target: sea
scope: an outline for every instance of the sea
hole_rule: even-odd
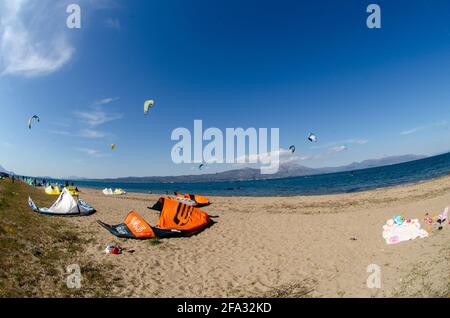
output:
[[[423,181],[450,174],[450,153],[444,154],[413,161],[398,164],[353,171],[276,179],[243,181],[213,182],[179,183],[132,183],[79,180],[73,181],[76,186],[100,189],[109,188],[121,188],[129,192],[134,192],[160,194],[171,194],[175,191],[185,193],[191,193],[215,196],[281,196],[314,195],[349,193]],[[65,180],[51,180],[55,182],[64,183]]]

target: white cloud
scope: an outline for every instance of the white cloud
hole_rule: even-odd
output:
[[[271,160],[274,162],[276,162],[277,155],[279,164],[298,162],[302,162],[303,161],[320,159],[321,157],[318,155],[306,155],[300,156],[292,154],[291,150],[287,149],[280,148],[279,150],[273,151],[257,154],[245,155],[237,158],[236,161],[245,164],[252,162],[257,162],[258,160],[262,162],[267,162]]]
[[[106,136],[107,136],[107,134],[103,132],[95,130],[89,129],[82,129],[80,132],[79,136],[89,138],[102,138]]]
[[[58,130],[49,130],[50,133],[63,136],[75,137],[94,138],[103,138],[109,135],[109,134],[97,130],[89,129],[82,129],[77,133],[73,133],[68,131]]]
[[[426,126],[419,126],[421,127],[416,127],[411,129],[405,130],[400,133],[402,135],[408,135],[413,134],[420,131],[424,130],[428,127]]]
[[[65,22],[65,10],[58,4],[53,1],[47,0],[34,1],[26,0],[3,0],[0,4],[0,71],[2,75],[12,75],[35,76],[48,74],[56,71],[69,62],[75,50],[69,42]]]
[[[348,150],[348,147],[344,145],[340,145],[342,146],[338,146],[330,148],[329,151],[331,153],[338,153]]]
[[[109,104],[113,102],[118,100],[120,98],[118,97],[106,97],[108,98],[104,98],[100,100],[94,102],[93,105],[104,105]]]
[[[100,100],[95,101],[92,105],[90,111],[78,111],[74,113],[77,118],[84,124],[89,125],[87,126],[94,127],[112,121],[117,120],[122,118],[123,116],[122,114],[105,111],[102,106],[112,103],[120,98],[116,97],[108,97]]]
[[[276,156],[280,157],[285,156],[292,153],[291,152],[290,150],[282,149],[281,147],[281,149],[274,151],[257,154],[244,155],[236,158],[236,162],[240,163],[249,162],[256,162],[259,160],[263,161],[264,160],[268,160],[268,158],[273,158]]]
[[[92,104],[94,106],[90,106],[90,110],[84,111],[77,111],[73,113],[75,117],[79,120],[80,126],[78,132],[73,132],[69,130],[49,130],[50,133],[64,136],[79,137],[95,139],[105,138],[103,137],[111,136],[111,134],[95,129],[95,127],[112,121],[121,119],[124,114],[107,111],[102,106],[113,102],[119,98],[113,97],[115,98],[105,98],[97,101]]]
[[[314,160],[321,159],[321,156],[319,155],[307,155],[303,156],[293,156],[288,158],[283,162],[296,162],[310,160]]]
[[[74,132],[66,129],[60,130],[49,130],[50,133],[59,135],[76,137],[93,138],[103,138],[112,134],[110,134],[93,128],[97,126],[116,120],[123,118],[123,114],[106,111],[103,107],[104,105],[109,104],[119,99],[116,97],[109,97],[94,102],[90,107],[90,110],[86,111],[77,111],[73,113],[80,123],[81,124],[78,132]],[[62,124],[58,126],[69,129],[70,125]]]
[[[310,147],[310,149],[322,149],[334,147],[339,146],[343,144],[349,144],[364,145],[370,142],[368,139],[353,138],[351,138],[353,139],[349,139],[337,141],[332,142],[321,145],[315,146]]]
[[[448,126],[448,122],[445,120],[439,120],[441,121],[437,121],[431,124],[415,127],[410,129],[404,130],[399,133],[402,135],[408,135],[416,133],[430,128],[437,127],[446,127]]]
[[[101,154],[99,150],[88,148],[77,148],[77,150],[86,154],[93,157],[99,157]]]
[[[63,128],[69,128],[71,125],[69,123],[61,121],[61,119],[57,120],[59,121],[52,123],[56,126],[62,127]]]
[[[348,142],[346,143],[352,143],[360,145],[362,145],[366,144],[370,141],[366,139],[353,139],[355,140],[351,140]]]
[[[73,136],[73,134],[67,131],[57,130],[49,130],[50,133],[59,135],[68,136]]]
[[[124,116],[123,115],[119,113],[115,113],[107,112],[99,107],[95,107],[92,111],[78,112],[74,113],[77,118],[84,124],[89,125],[87,126],[94,127],[112,121],[120,119]]]

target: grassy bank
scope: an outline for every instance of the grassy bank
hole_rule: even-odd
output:
[[[80,238],[76,230],[67,221],[64,217],[53,217],[42,215],[32,212],[27,203],[28,194],[32,196],[36,203],[41,206],[50,206],[57,197],[46,196],[42,190],[29,187],[25,183],[17,181],[13,183],[7,179],[0,181],[0,297],[72,297],[107,296],[107,282],[104,273],[108,266],[104,264],[96,264],[89,260],[83,259],[83,245],[88,242]],[[82,288],[68,288],[66,283],[68,275],[67,266],[71,264],[79,264],[82,275]]]

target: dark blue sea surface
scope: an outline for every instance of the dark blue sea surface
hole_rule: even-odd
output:
[[[192,183],[132,183],[85,181],[75,181],[76,186],[102,189],[107,188],[121,188],[129,192],[149,192],[161,194],[167,193],[171,194],[175,191],[208,195],[227,196],[284,196],[330,194],[355,192],[403,184],[416,182],[450,174],[450,153],[445,154],[399,164],[353,171],[307,176],[267,180],[222,182]]]

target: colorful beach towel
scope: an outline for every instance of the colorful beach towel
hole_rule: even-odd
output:
[[[428,232],[421,228],[420,223],[418,219],[413,219],[408,222],[404,222],[398,225],[394,220],[390,219],[386,223],[383,227],[383,231],[382,235],[385,240],[387,244],[396,244],[403,241],[412,240],[417,238],[421,238],[428,237]]]

